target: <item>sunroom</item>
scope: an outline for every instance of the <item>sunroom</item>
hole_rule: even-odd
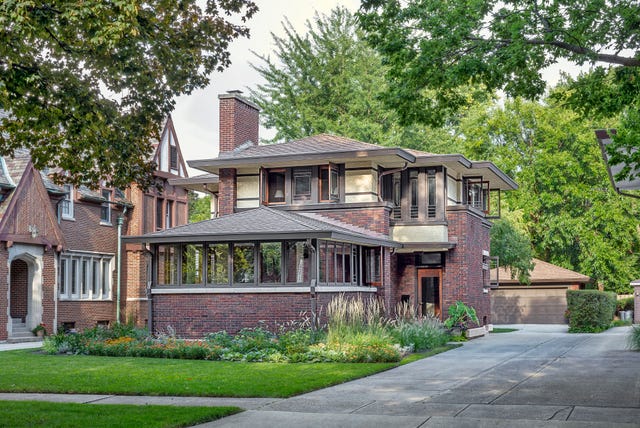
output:
[[[134,237],[123,238],[128,242],[138,242],[146,244],[152,255],[151,294],[181,293],[270,292],[285,292],[308,291],[311,284],[316,284],[319,292],[323,289],[334,291],[338,288],[345,291],[371,289],[381,285],[383,248],[398,246],[385,236],[340,222],[327,219],[312,213],[298,214],[265,207],[261,207],[223,217]]]

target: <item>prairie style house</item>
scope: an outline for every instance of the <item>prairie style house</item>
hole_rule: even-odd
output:
[[[458,299],[475,307],[481,323],[490,323],[489,244],[490,217],[498,213],[500,191],[516,189],[518,185],[490,162],[473,162],[458,154],[440,155],[398,148],[385,147],[327,134],[317,135],[280,144],[258,145],[259,108],[235,91],[220,95],[220,152],[217,158],[189,161],[189,165],[208,173],[201,177],[172,180],[174,184],[214,193],[217,204],[215,219],[125,238],[128,245],[141,244],[152,254],[150,326],[156,331],[172,326],[180,336],[193,337],[217,330],[237,331],[263,321],[271,325],[299,318],[316,304],[319,311],[335,294],[378,296],[391,311],[399,301],[414,305],[420,313],[446,317],[446,308]]]
[[[134,185],[123,191],[99,185],[95,189],[53,184],[46,171],[35,170],[28,150],[18,150],[13,158],[0,158],[0,341],[25,339],[32,336],[30,330],[42,322],[50,334],[59,328],[78,329],[113,323],[117,319],[132,319],[144,324],[148,315],[146,270],[148,263],[146,252],[139,245],[118,247],[118,235],[138,235],[187,223],[187,189],[169,184],[169,179],[188,177],[171,117],[166,121],[160,140],[155,145],[153,154],[157,167],[155,174],[157,187],[144,191]]]

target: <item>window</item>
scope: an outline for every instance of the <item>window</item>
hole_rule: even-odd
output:
[[[162,245],[158,246],[157,253],[158,266],[157,281],[159,285],[178,285],[177,264],[177,245]]]
[[[281,242],[267,242],[265,243],[260,243],[260,283],[281,283],[282,246]]]
[[[65,184],[63,187],[66,193],[61,203],[61,214],[63,219],[74,219],[74,186],[70,184]]]
[[[207,267],[208,271],[207,278],[207,282],[211,284],[229,284],[229,244],[213,244],[208,246],[208,262]]]
[[[297,168],[293,170],[293,194],[294,200],[310,200],[312,196],[312,170],[309,168]]]
[[[178,169],[178,158],[177,147],[170,144],[169,149],[169,154],[170,168],[177,171]]]
[[[182,284],[202,284],[202,278],[204,258],[204,249],[203,245],[188,244],[182,246]]]
[[[286,283],[307,283],[309,279],[310,259],[308,250],[304,241],[288,241],[285,243],[286,253]]]
[[[319,283],[338,285],[360,285],[359,262],[359,247],[352,244],[320,240],[319,243]]]
[[[111,224],[111,207],[112,191],[108,189],[102,189],[101,194],[104,201],[101,206],[101,223],[106,224]]]
[[[164,224],[165,229],[170,229],[173,225],[173,201],[166,200],[165,215],[165,226]]]
[[[380,284],[381,280],[381,255],[380,248],[367,248],[365,251],[365,256],[363,262],[364,262],[365,280],[368,285]]]
[[[286,185],[285,187],[286,179],[286,170],[282,169],[277,170],[269,170],[267,174],[267,178],[266,193],[267,196],[266,201],[270,204],[284,204],[286,201],[285,197]]]
[[[340,181],[340,166],[331,164],[322,166],[310,166],[290,168],[262,169],[260,173],[261,201],[263,205],[278,204],[295,204],[316,203],[335,202],[340,201],[342,192],[341,187],[345,185]]]
[[[480,178],[467,178],[464,182],[464,200],[466,205],[480,210],[484,212],[489,212],[489,182],[484,181]]]
[[[163,211],[164,199],[158,198],[156,200],[156,230],[162,230],[164,222]]]
[[[339,176],[337,168],[335,165],[321,166],[320,169],[319,179],[320,185],[320,202],[336,201],[339,200]]]
[[[254,283],[254,244],[252,243],[233,244],[233,283]]]
[[[61,255],[60,263],[60,297],[63,299],[86,300],[102,300],[110,298],[111,288],[111,277],[112,273],[111,266],[112,255],[88,253],[74,252]]]
[[[391,219],[410,222],[444,219],[444,210],[438,211],[437,182],[437,168],[426,169],[422,168],[412,168],[399,172],[391,172],[382,176],[382,199],[392,204]]]

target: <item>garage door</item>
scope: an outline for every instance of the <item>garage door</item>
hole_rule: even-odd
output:
[[[567,307],[566,302],[566,288],[547,288],[530,286],[526,287],[511,288],[502,286],[495,290],[491,290],[492,324],[519,324],[523,323],[536,324],[565,324],[564,313]]]

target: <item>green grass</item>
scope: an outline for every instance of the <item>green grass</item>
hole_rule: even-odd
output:
[[[221,396],[228,397],[287,397],[359,378],[397,366],[400,363],[308,363],[292,364],[252,363],[120,357],[105,357],[74,355],[48,355],[34,350],[0,351],[0,366],[2,370],[0,377],[0,391],[12,392],[87,393],[131,395]]]
[[[239,412],[240,408],[232,407],[190,407],[145,405],[141,406],[131,405],[96,405],[69,403],[59,403],[28,401],[19,402],[5,401],[0,401],[1,412],[0,427],[41,427],[54,428],[58,427],[71,428],[81,428],[90,427],[94,428],[127,427],[147,428],[156,427],[185,427],[214,420]]]
[[[492,333],[507,333],[517,331],[519,330],[515,328],[495,328],[495,326],[491,332]]]

